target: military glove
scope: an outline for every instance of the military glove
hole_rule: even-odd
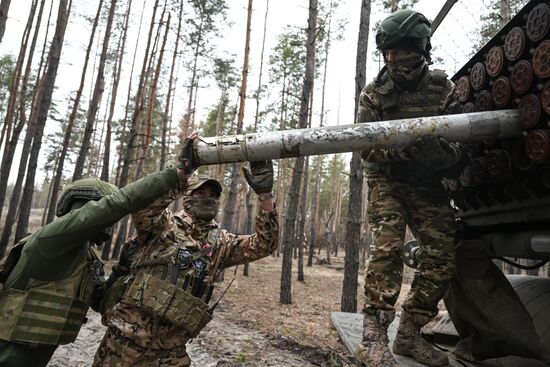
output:
[[[183,170],[185,175],[190,175],[199,167],[198,160],[195,153],[194,146],[194,142],[197,136],[193,135],[185,139],[183,143],[182,149],[178,157],[178,161],[176,165],[177,168]]]
[[[417,143],[409,149],[409,153],[413,158],[434,170],[442,170],[450,167],[459,161],[461,157],[461,152],[459,147],[448,142],[444,138],[439,138],[434,135],[427,135],[417,139]]]
[[[265,160],[263,161],[256,161],[250,162],[250,170],[243,166],[243,172],[246,180],[249,185],[254,191],[258,195],[272,192],[274,176],[273,171],[273,164],[271,160]]]

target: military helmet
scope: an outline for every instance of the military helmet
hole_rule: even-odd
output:
[[[98,200],[105,196],[110,195],[119,189],[114,185],[96,178],[86,178],[84,179],[76,180],[65,187],[57,203],[56,216],[61,217],[70,211],[72,205],[75,200],[86,200],[84,201]]]
[[[193,191],[203,186],[203,185],[207,185],[211,187],[216,193],[219,198],[222,191],[222,187],[220,182],[207,176],[199,175],[194,175],[188,178],[188,186],[185,195],[191,195]]]
[[[378,50],[385,50],[394,46],[398,43],[404,40],[413,40],[423,41],[424,47],[423,51],[429,51],[427,48],[429,44],[429,37],[431,30],[431,22],[422,14],[410,9],[405,9],[394,12],[381,22],[376,35],[376,42]]]

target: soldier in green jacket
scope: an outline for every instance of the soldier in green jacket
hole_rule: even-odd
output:
[[[18,243],[8,255],[2,273],[0,293],[0,367],[46,366],[58,345],[71,343],[75,340],[93,299],[94,288],[102,281],[102,264],[91,249],[91,245],[106,240],[106,230],[123,217],[150,204],[157,198],[175,189],[184,190],[187,186],[187,179],[194,169],[189,164],[191,147],[195,134],[187,139],[176,167],[151,174],[119,190],[114,185],[95,179],[85,179],[73,182],[62,194],[57,207],[58,219],[38,230]]]
[[[365,298],[363,340],[355,355],[358,361],[367,367],[398,366],[388,347],[387,327],[395,315],[395,305],[401,288],[403,265],[401,254],[407,225],[421,246],[422,255],[409,292],[404,302],[398,331],[393,347],[393,353],[411,356],[421,363],[431,366],[442,366],[448,363],[447,355],[434,348],[421,337],[420,329],[438,313],[437,305],[443,296],[453,274],[455,225],[453,211],[450,207],[448,197],[441,183],[441,179],[459,171],[462,154],[462,147],[434,136],[426,136],[419,139],[416,145],[408,149],[382,149],[362,152],[368,186],[368,220],[372,236],[372,245],[365,277]],[[401,10],[395,12],[381,22],[376,38],[377,47],[383,54],[385,65],[375,81],[367,85],[360,94],[357,123],[438,115],[450,112],[454,102],[454,86],[442,70],[430,70],[428,66],[430,55],[430,22],[421,14],[412,10]]]

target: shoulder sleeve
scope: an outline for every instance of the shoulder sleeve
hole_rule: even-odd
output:
[[[380,121],[382,116],[381,111],[381,107],[379,98],[377,94],[376,94],[374,82],[371,82],[363,88],[359,98],[358,106],[358,110],[355,123],[362,123],[367,122]]]
[[[53,256],[58,255],[87,241],[100,231],[112,225],[125,216],[152,203],[158,198],[178,188],[181,184],[175,168],[168,168],[162,171],[151,174],[97,201],[90,201],[79,209],[75,210],[47,225],[40,231],[33,244],[39,247],[39,252]]]

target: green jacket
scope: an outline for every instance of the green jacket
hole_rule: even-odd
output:
[[[82,323],[74,322],[75,316],[55,314],[55,302],[66,303],[72,298],[75,302],[70,307],[69,313],[85,314],[91,302],[91,291],[88,286],[94,277],[94,271],[89,266],[96,260],[91,254],[89,241],[99,232],[111,226],[119,220],[132,212],[151,204],[154,200],[180,185],[180,180],[174,168],[169,168],[145,177],[97,201],[91,201],[38,230],[27,238],[19,259],[7,278],[0,294],[0,328],[9,327],[17,331],[12,333],[1,333],[0,339],[5,340],[36,343],[36,337],[23,335],[16,330],[29,330],[18,318],[46,321],[49,315],[60,324],[63,317],[68,318],[71,328],[70,338],[65,335],[57,336],[57,340],[50,336],[44,338],[44,344],[60,344],[70,342],[73,335],[75,338]],[[49,298],[58,299],[50,302],[53,306],[48,309],[32,305],[49,304]],[[24,304],[22,313],[19,306],[14,308],[15,304]],[[36,335],[36,330],[31,330],[29,334]]]

